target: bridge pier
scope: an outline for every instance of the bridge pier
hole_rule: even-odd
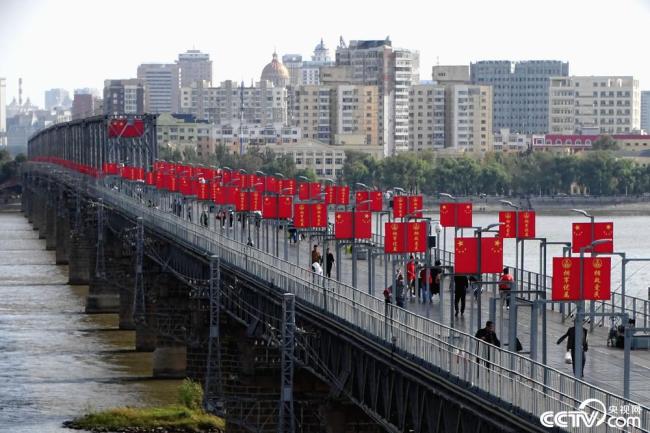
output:
[[[64,215],[56,215],[56,247],[55,251],[56,263],[58,265],[65,265],[69,263],[68,256],[70,237],[70,233],[69,220]]]
[[[39,234],[39,239],[44,239],[46,235],[45,216],[45,203],[38,195],[35,197],[34,203],[33,222],[32,222],[34,230],[38,230]]]
[[[170,338],[158,335],[155,349],[153,352],[153,377],[160,378],[186,378],[187,356],[187,350],[186,345],[178,342]]]
[[[56,240],[57,242],[56,233],[57,235],[56,228],[57,223],[56,212],[57,202],[53,200],[48,200],[45,208],[46,212],[46,250],[56,250]]]
[[[69,262],[69,285],[88,285],[90,278],[90,268],[89,257],[93,251],[94,247],[90,243],[82,230],[72,230],[72,235],[70,239]]]

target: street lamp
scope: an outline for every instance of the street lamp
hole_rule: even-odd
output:
[[[366,204],[371,202],[371,200],[365,200],[356,204],[352,208],[352,243],[351,247],[352,257],[352,286],[357,289],[357,258],[355,244],[356,244],[355,239],[355,234],[356,236],[355,230],[356,220],[355,216],[357,207],[361,205]]]
[[[520,280],[519,271],[519,239],[518,235],[519,213],[521,207],[514,204],[510,201],[506,200],[499,200],[499,202],[505,205],[515,209],[515,251],[516,255],[515,260],[515,266],[514,271],[516,288]],[[524,251],[522,247],[522,264],[521,269],[523,274],[523,257]],[[523,280],[523,275],[521,279]]]
[[[478,238],[477,243],[478,256],[477,263],[477,281],[479,285],[479,290],[477,298],[477,327],[481,326],[482,305],[481,298],[482,300],[481,291],[481,272],[482,250],[482,233],[487,232],[493,232],[492,228],[493,229],[502,225],[502,222],[490,224],[484,228],[480,227],[474,227]]]
[[[442,197],[445,197],[455,202],[458,200],[451,194],[442,192],[438,194],[438,195]],[[457,208],[458,207],[454,206],[454,236],[456,236],[457,232],[457,228],[455,227],[457,218]],[[443,255],[445,251],[446,253],[446,227],[444,227],[443,230]]]
[[[580,248],[580,263],[579,298],[574,323],[575,344],[574,345],[575,356],[574,363],[575,377],[579,379],[583,378],[583,338],[582,325],[584,313],[584,252],[590,249],[593,253],[593,248],[598,245],[612,241],[609,239],[601,239],[599,240],[595,240],[588,245]]]

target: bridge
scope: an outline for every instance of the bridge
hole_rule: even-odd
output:
[[[523,324],[519,336],[532,353],[518,353],[474,339],[471,321],[453,318],[447,285],[437,305],[410,303],[406,309],[386,304],[380,294],[387,273],[374,265],[377,259],[388,269],[395,257],[370,252],[370,260],[356,261],[356,287],[352,286],[351,264],[339,256],[336,279],[316,275],[305,265],[309,246],[291,245],[283,255],[265,241],[278,231],[274,221],[263,221],[251,232],[263,240],[248,244],[246,218],[221,226],[214,217],[217,207],[142,182],[104,173],[108,164],[122,163],[150,172],[156,158],[155,117],[147,116],[119,124],[123,130],[140,129],[140,134],[110,133],[117,119],[98,117],[53,126],[30,138],[29,161],[22,172],[23,210],[59,263],[69,265],[70,284],[89,284],[86,312],[120,314],[120,328],[136,331],[136,350],[153,351],[153,375],[159,377],[191,377],[204,383],[207,409],[226,418],[228,431],[265,432],[545,432],[539,418],[545,412],[575,411],[586,399],[599,399],[607,408],[637,406],[641,426],[617,427],[604,423],[596,428],[582,427],[571,431],[650,431],[647,352],[634,352],[632,400],[622,398],[621,380],[608,380],[606,375],[622,377],[619,353],[597,349],[592,336],[588,367],[583,380],[576,380],[561,364],[564,350],[551,347],[550,359],[538,360],[533,325],[541,317],[547,318],[549,330],[564,333],[569,307],[560,312],[558,306],[545,302],[543,309],[524,309],[551,287],[546,276],[525,271],[518,282],[517,316],[498,316],[497,329],[508,329],[512,319]],[[594,304],[595,309],[606,314],[625,310],[645,324],[649,313],[647,301],[615,294],[612,301]],[[483,296],[483,317],[497,317],[489,299],[498,295],[488,290]],[[368,246],[381,250],[383,238],[375,234]],[[589,409],[609,420],[612,414],[593,404]],[[449,266],[454,255],[437,249],[440,258]],[[468,314],[478,315],[478,305],[471,305]],[[594,326],[594,336],[604,332],[600,326]],[[208,220],[201,218],[201,209],[207,209]]]

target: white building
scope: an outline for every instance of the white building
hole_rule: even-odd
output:
[[[209,55],[198,50],[189,50],[184,53],[179,54],[177,62],[180,76],[180,87],[189,87],[195,82],[207,81],[211,83],[212,81],[212,62]]]
[[[145,102],[148,112],[153,113],[179,113],[179,89],[180,85],[179,68],[178,64],[142,64],[138,66],[137,74],[137,78],[143,81],[145,85]]]
[[[642,91],[641,94],[641,129],[645,131],[646,133],[650,134],[650,91]]]
[[[544,142],[545,136],[541,134],[537,135],[535,134],[531,135],[527,134],[515,133],[506,128],[503,128],[493,134],[493,147],[494,151],[507,153],[508,152],[523,152],[533,149],[533,143],[539,143]]]
[[[549,133],[554,134],[595,133],[610,134],[621,134],[637,132],[641,129],[641,98],[638,81],[631,76],[574,76],[570,77],[555,77],[550,79],[549,100]]]
[[[446,122],[447,146],[459,152],[465,152],[484,153],[492,150],[492,86],[455,84],[446,87]]]
[[[297,86],[301,84],[301,72],[303,63],[302,56],[298,54],[286,54],[282,56],[282,62],[289,72],[290,79],[289,84],[293,87]]]

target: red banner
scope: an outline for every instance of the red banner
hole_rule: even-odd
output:
[[[335,239],[351,239],[353,236],[352,212],[345,211],[347,212],[335,212]]]
[[[204,181],[200,181],[197,186],[198,187],[197,192],[197,196],[198,200],[209,200],[210,198],[210,188],[209,190],[210,185],[206,182]]]
[[[369,199],[371,200],[370,206],[370,210],[374,212],[378,212],[382,211],[383,207],[383,193],[380,191],[371,191],[369,195]]]
[[[407,251],[404,252],[425,252],[427,247],[427,225],[426,221],[420,221],[416,222],[407,222]]]
[[[309,205],[302,203],[295,203],[294,206],[293,218],[294,220],[294,226],[297,228],[307,228],[309,225]]]
[[[244,211],[262,211],[262,205],[261,194],[257,191],[239,191],[237,202],[235,204],[235,210],[239,212]]]
[[[336,187],[335,196],[336,194],[335,203],[338,205],[349,205],[349,202],[350,190],[349,186],[338,186]]]
[[[407,196],[393,196],[393,218],[403,218],[407,213]]]
[[[146,185],[155,185],[155,174],[152,172],[146,172],[145,175],[145,181]]]
[[[477,270],[477,257],[478,251],[477,244],[478,246],[477,238],[469,237],[460,237],[455,239],[454,252],[455,250],[454,273],[459,274],[475,274]]]
[[[404,239],[407,234],[403,229],[402,223],[392,222],[386,222],[385,227],[384,252],[387,254],[398,253],[404,253],[404,248],[403,246],[405,243]]]
[[[499,227],[499,235],[502,239],[515,237],[515,223],[516,213],[513,211],[500,211],[499,214],[499,222],[502,223]]]
[[[536,234],[535,225],[535,211],[519,211],[518,232],[518,237],[521,239],[535,238],[535,232]]]
[[[481,238],[481,273],[501,273],[503,269],[503,246],[502,239],[497,237],[491,238]]]
[[[323,228],[327,226],[327,206],[323,203],[315,203],[309,204],[302,203],[298,204],[294,204],[294,226],[297,228],[306,228],[310,227]]]
[[[278,208],[278,217],[282,219],[292,218],[292,213],[293,197],[288,195],[284,195],[279,197]]]
[[[553,262],[552,300],[557,301],[571,301],[580,300],[580,257],[554,257]],[[584,268],[583,272],[584,278],[584,300],[610,300],[611,296],[611,257],[585,257],[583,264]]]
[[[369,198],[369,191],[355,191],[355,209],[358,211],[366,211],[370,210],[371,204]]]
[[[311,210],[311,227],[327,227],[327,206],[323,203],[315,203],[310,205],[311,207],[310,212]]]
[[[262,217],[266,219],[273,219],[278,218],[278,206],[279,198],[275,196],[271,196],[265,195],[263,198]]]
[[[133,119],[131,122],[126,119],[113,119],[109,121],[108,130],[108,134],[109,138],[123,137],[128,138],[141,137],[144,133],[144,121],[141,119]]]
[[[594,224],[593,230],[594,234],[594,238],[592,238],[592,230],[591,223],[573,223],[572,228],[572,252],[579,253],[581,248],[588,246],[595,240],[604,239],[613,239],[614,233],[614,229],[613,222],[599,222]],[[613,241],[597,245],[593,248],[594,252],[603,253],[612,253],[614,250]],[[585,252],[591,252],[590,249],[586,249]]]
[[[286,194],[295,195],[296,193],[296,187],[297,183],[295,179],[281,179],[280,182],[281,194]]]
[[[332,185],[326,185],[325,188],[325,203],[326,205],[335,204],[335,195],[336,187]]]
[[[227,204],[226,195],[225,189],[228,188],[222,186],[216,182],[211,183],[211,198],[214,202],[214,203],[219,205],[223,205]]]
[[[354,234],[355,238],[360,239],[368,239],[372,237],[371,227],[372,215],[370,211],[356,211],[354,217],[355,215]]]
[[[444,227],[455,227],[455,203],[441,203],[439,208],[440,220],[440,224]]]
[[[463,228],[472,227],[472,220],[473,212],[471,203],[440,203],[440,222],[443,227],[454,227]]]
[[[298,183],[299,195],[300,200],[307,200],[318,199],[320,198],[319,194],[321,193],[321,184],[317,182],[311,182],[307,183]]]
[[[420,212],[423,208],[423,197],[419,195],[417,196],[408,196],[407,201],[407,212],[410,217],[418,218],[422,218],[423,214]]]

